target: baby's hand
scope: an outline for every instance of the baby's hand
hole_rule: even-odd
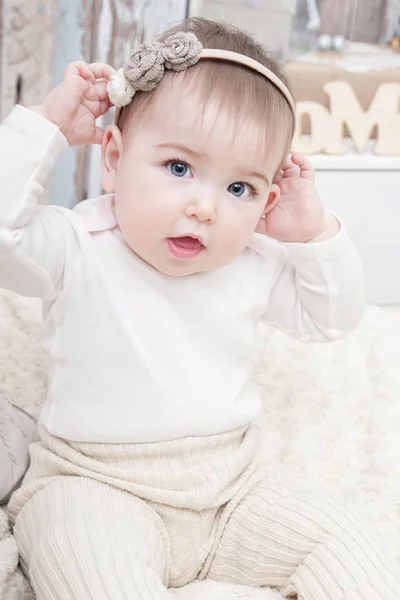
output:
[[[111,106],[107,91],[107,83],[114,70],[106,64],[94,63],[89,65],[81,61],[77,61],[68,65],[65,71],[63,80],[56,88],[51,91],[44,101],[43,105],[35,108],[51,121],[60,127],[61,131],[71,146],[78,145],[101,144],[103,138],[104,130],[96,125],[96,119],[107,112]]]
[[[325,213],[324,208],[314,185],[314,170],[310,161],[304,156],[295,154],[284,163],[281,173],[274,181],[279,186],[281,193],[278,203],[266,216],[262,221],[263,231],[258,231],[282,242],[297,243],[304,243],[312,241],[324,241],[336,235],[340,228],[339,222],[329,213]]]

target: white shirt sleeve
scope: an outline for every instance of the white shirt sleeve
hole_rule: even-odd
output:
[[[77,247],[76,235],[69,216],[71,211],[55,206],[41,206],[37,203],[43,191],[43,186],[59,154],[68,147],[67,141],[57,127],[36,113],[21,106],[16,106],[0,127],[0,287],[9,289],[22,295],[39,297],[47,301],[53,300],[65,282],[66,264],[74,264],[73,254]]]
[[[321,341],[338,339],[350,333],[358,324],[364,312],[365,306],[365,286],[363,270],[360,259],[343,226],[339,233],[333,239],[320,243],[296,244],[281,244],[282,257],[276,270],[268,305],[263,317],[263,321],[303,340]]]

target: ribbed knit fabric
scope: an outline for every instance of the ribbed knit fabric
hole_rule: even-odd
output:
[[[32,555],[37,552],[36,533],[31,539],[31,546],[25,536],[25,515],[29,514],[29,520],[42,519],[46,530],[46,510],[36,508],[46,496],[50,504],[54,495],[53,487],[61,481],[67,486],[78,477],[84,478],[86,494],[96,495],[109,486],[135,500],[135,509],[139,498],[151,508],[155,518],[161,517],[164,529],[165,559],[164,583],[170,587],[179,587],[196,579],[211,549],[217,542],[218,524],[222,514],[229,514],[221,508],[233,498],[240,500],[260,478],[254,458],[258,436],[254,427],[246,427],[217,435],[183,439],[171,442],[132,444],[103,444],[67,442],[51,435],[42,427],[40,431],[42,442],[31,446],[31,464],[21,489],[14,494],[9,505],[10,521],[16,522],[15,533],[27,572],[31,569]],[[85,531],[81,544],[89,552],[94,546],[98,552],[99,541],[97,537],[92,539],[90,531]],[[73,515],[65,514],[67,524],[62,533],[68,538],[68,526],[72,527]],[[125,541],[112,533],[113,544],[126,546]],[[77,542],[76,531],[68,546],[72,549]],[[92,481],[105,484],[102,488],[89,486]],[[115,511],[120,511],[116,493],[114,493]],[[74,504],[68,503],[66,509],[74,511]],[[145,535],[141,543],[147,543],[148,539]],[[102,600],[103,596],[96,595],[96,600]],[[91,505],[89,497],[85,505]],[[21,536],[26,544],[20,543]]]
[[[354,512],[346,508],[338,501],[316,491],[297,487],[288,481],[277,481],[277,474],[268,475],[246,495],[230,515],[215,553],[204,569],[208,577],[214,580],[260,587],[264,586],[280,588],[285,597],[297,597],[302,600],[394,600],[400,598],[400,576],[399,569],[385,555],[366,527]]]
[[[42,442],[32,447],[32,462],[23,486],[12,498],[9,509],[23,564],[39,600],[163,600],[169,597],[168,587],[178,587],[199,578],[279,588],[286,597],[296,597],[300,600],[398,600],[400,596],[400,575],[354,514],[329,498],[295,485],[281,474],[265,469],[253,462],[257,437],[254,428],[243,428],[225,434],[152,444],[118,445],[67,442],[41,431]]]
[[[26,505],[17,521],[15,531],[24,570],[28,575],[38,600],[132,600],[137,599],[162,600],[170,597],[163,583],[165,566],[164,542],[168,540],[161,520],[146,503],[123,491],[87,478],[69,477],[60,477],[34,496]]]

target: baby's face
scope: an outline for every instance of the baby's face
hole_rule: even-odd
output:
[[[248,243],[262,215],[273,206],[279,195],[279,189],[272,182],[282,148],[267,158],[257,142],[260,133],[251,123],[236,130],[230,115],[210,104],[204,111],[194,93],[179,88],[183,84],[176,81],[163,86],[162,92],[154,98],[154,105],[147,116],[121,139],[117,128],[111,129],[103,155],[103,184],[106,190],[115,192],[115,208],[119,227],[127,243],[137,255],[162,273],[175,277],[213,270],[227,264],[240,255]]]

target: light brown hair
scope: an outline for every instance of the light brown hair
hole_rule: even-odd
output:
[[[267,150],[279,147],[282,163],[290,149],[294,127],[293,115],[285,98],[272,82],[251,69],[242,65],[214,59],[201,59],[195,66],[189,67],[184,73],[166,72],[162,81],[153,92],[138,92],[128,106],[123,109],[118,124],[122,131],[133,120],[140,119],[151,104],[152,97],[162,88],[164,81],[172,77],[184,77],[189,85],[193,84],[197,92],[201,94],[201,101],[205,107],[210,100],[217,102],[219,107],[228,110],[232,115],[236,128],[243,126],[250,122],[256,123],[261,139],[254,142],[263,144]],[[159,36],[158,41],[162,42],[169,36],[180,31],[193,32],[205,48],[209,48],[227,50],[248,56],[264,65],[279,77],[290,90],[289,84],[278,62],[266,48],[250,36],[233,26],[196,17],[189,19]]]

